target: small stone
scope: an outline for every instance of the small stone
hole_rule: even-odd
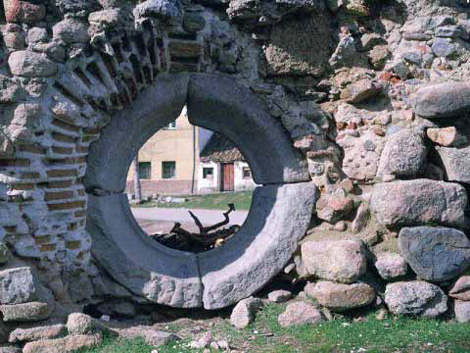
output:
[[[464,135],[460,134],[456,127],[450,126],[451,127],[439,128],[430,128],[426,130],[427,137],[432,141],[437,144],[444,147],[457,147],[465,144],[468,142],[468,138]]]
[[[351,231],[354,233],[359,233],[368,226],[367,225],[367,224],[370,218],[370,211],[368,205],[366,205],[363,201],[357,210],[356,216],[353,221],[351,225]]]
[[[462,276],[454,283],[452,287],[449,291],[449,296],[456,299],[464,301],[470,301],[470,275],[466,275]]]
[[[258,298],[251,297],[246,299],[241,300],[234,308],[230,317],[230,321],[232,325],[239,329],[247,327],[251,323],[252,323],[255,317],[257,311],[261,308],[263,304],[262,300]]]
[[[347,225],[345,221],[340,221],[335,224],[334,228],[336,231],[343,232],[347,230]]]
[[[386,183],[376,184],[372,192],[371,203],[371,209],[375,215],[379,223],[386,226],[412,226],[433,223],[459,227],[464,227],[465,223],[465,210],[467,203],[467,194],[464,188],[458,184],[424,179],[417,179],[415,180],[390,182]]]
[[[200,337],[197,341],[193,341],[190,343],[190,347],[194,349],[202,349],[206,348],[210,346],[212,341],[212,335],[210,331],[208,331],[204,333],[202,337]]]
[[[428,86],[416,91],[415,98],[414,111],[419,116],[430,119],[451,118],[458,118],[470,111],[470,103],[468,99],[470,92],[470,87],[467,83],[459,82],[447,82]]]
[[[268,295],[268,299],[270,302],[277,303],[283,303],[287,301],[292,298],[292,292],[291,292],[287,290],[277,290],[270,292]]]
[[[411,72],[407,64],[402,60],[401,60],[394,63],[391,68],[395,74],[403,80],[404,80],[408,79],[411,74]]]
[[[36,341],[44,339],[51,339],[60,337],[65,335],[66,331],[65,326],[61,324],[47,326],[28,328],[18,328],[11,332],[9,336],[9,343],[25,342],[29,342]]]
[[[378,83],[373,81],[369,79],[362,79],[349,85],[343,93],[342,91],[341,98],[346,100],[346,102],[354,104],[360,103],[377,96],[377,95],[381,93],[382,88]]]
[[[92,333],[98,331],[102,329],[102,325],[96,320],[90,316],[85,314],[79,313],[73,313],[68,316],[67,324],[66,324],[68,332],[73,335],[83,335]]]
[[[436,38],[433,45],[432,46],[432,50],[434,54],[438,57],[450,57],[456,54],[456,46],[449,40],[445,38]]]
[[[174,342],[180,339],[177,335],[163,331],[159,331],[151,327],[141,326],[129,328],[127,329],[119,330],[118,333],[120,337],[125,339],[132,340],[138,338],[143,338],[146,344],[153,346],[157,348],[164,345]]]
[[[90,41],[90,37],[88,33],[88,25],[84,22],[80,20],[73,18],[67,18],[53,26],[53,37],[62,41],[67,44],[82,43],[87,43]]]
[[[136,6],[134,13],[135,16],[145,18],[145,17],[158,18],[166,20],[172,23],[176,24],[181,21],[183,14],[183,7],[180,1],[176,0],[148,0]]]
[[[418,276],[423,279],[435,282],[447,281],[456,277],[464,271],[470,266],[470,242],[465,233],[455,229],[442,227],[414,227],[412,228],[402,228],[399,234],[399,246],[402,254],[405,259]]]
[[[388,138],[383,151],[380,160],[377,176],[393,175],[399,177],[416,177],[423,170],[427,154],[427,150],[423,138],[412,130],[408,129],[403,129],[387,137]]]
[[[32,300],[36,299],[37,289],[37,283],[33,275],[31,268],[27,267],[22,267],[0,271],[0,304],[18,304],[32,301]]]
[[[366,253],[365,247],[362,241],[358,240],[343,240],[339,241],[305,241],[301,246],[301,251],[302,261],[306,269],[309,274],[318,278],[345,283],[350,283],[354,282],[361,277],[365,273],[367,268]]]
[[[23,353],[70,353],[87,348],[96,347],[102,343],[102,334],[95,334],[93,335],[70,335],[64,338],[53,339],[49,339],[32,342],[26,344],[23,349]]]
[[[46,77],[55,75],[57,72],[57,65],[53,62],[48,59],[44,56],[40,54],[29,51],[16,51],[11,54],[8,61],[11,71],[14,75],[28,77]]]
[[[408,282],[398,282],[386,285],[385,301],[390,311],[394,314],[405,314],[420,315],[432,318],[439,316],[447,311],[447,297],[439,287],[430,283],[422,281],[412,281]]]
[[[406,275],[408,271],[408,266],[406,262],[400,254],[394,253],[386,252],[384,253],[380,253],[376,255],[376,259],[375,266],[380,276],[385,280],[393,280],[402,277]]]
[[[15,322],[21,322],[40,321],[48,319],[53,313],[53,309],[47,303],[35,302],[31,302],[29,303],[18,304],[8,305],[0,305],[0,311],[3,316],[3,321],[8,322],[12,321]]]
[[[318,201],[316,205],[317,217],[330,223],[335,223],[340,220],[344,217],[351,213],[352,209],[353,211],[354,204],[353,200],[347,196],[346,192],[341,188],[337,188],[329,193],[322,194]]]
[[[328,308],[332,311],[341,312],[369,305],[374,301],[376,297],[375,290],[370,285],[363,283],[343,284],[325,281],[320,281],[312,286],[307,286],[305,290],[307,294],[315,299],[321,305]]]
[[[454,312],[456,320],[460,323],[469,323],[470,321],[470,302],[468,301],[464,301],[456,300],[454,304]]]
[[[470,185],[470,163],[468,163],[470,156],[470,146],[458,148],[454,147],[442,147],[436,146],[436,149],[444,167],[447,178],[447,180],[457,182],[465,183]]]
[[[387,310],[382,308],[382,309],[379,310],[376,315],[376,319],[379,321],[383,321],[384,320],[388,317],[388,313]]]
[[[30,2],[15,0],[11,0],[4,3],[8,4],[5,8],[5,14],[7,22],[20,23],[30,24],[41,21],[46,15],[46,7],[42,4],[35,4]]]
[[[325,320],[321,312],[311,304],[301,301],[287,305],[286,310],[278,316],[278,321],[281,327],[288,327],[296,325],[313,324],[318,324],[325,321]]]
[[[44,28],[36,27],[32,27],[28,32],[27,36],[27,40],[28,44],[32,44],[42,42],[47,42],[48,38],[47,30]]]
[[[369,51],[368,56],[370,62],[374,68],[374,69],[379,70],[383,69],[387,61],[391,56],[390,50],[389,49],[387,45],[378,45],[374,47]]]
[[[3,36],[3,40],[5,44],[8,48],[19,50],[23,50],[26,46],[26,42],[24,36],[20,33],[13,32],[11,33],[5,33]]]

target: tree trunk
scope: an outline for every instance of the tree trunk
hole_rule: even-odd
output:
[[[139,167],[139,163],[138,154],[133,161],[134,173],[134,190],[135,198],[138,202],[142,201],[142,195],[140,179]]]

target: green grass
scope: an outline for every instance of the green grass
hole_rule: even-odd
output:
[[[470,324],[460,324],[434,320],[405,317],[394,317],[378,321],[372,313],[359,322],[340,318],[315,326],[304,325],[284,329],[277,324],[277,316],[284,310],[282,305],[269,304],[258,315],[253,325],[248,328],[241,330],[234,329],[226,319],[211,329],[215,338],[228,340],[233,347],[244,352],[288,353],[293,352],[312,353],[341,352],[369,352],[373,353],[404,352],[412,353],[417,352],[452,352],[459,353],[470,352]],[[106,339],[102,347],[91,350],[85,350],[80,353],[150,353],[152,349],[144,344],[141,340],[130,341],[123,344]],[[187,347],[188,339],[159,348],[160,353],[181,353],[198,352]],[[201,335],[196,335],[196,339]]]
[[[234,202],[236,210],[249,210],[251,205],[253,191],[247,191],[245,192],[232,192],[209,194],[202,195],[176,196],[188,199],[188,201],[183,203],[167,203],[157,204],[152,202],[131,206],[134,207],[154,207],[177,208],[203,209],[226,210],[228,209],[227,205]]]

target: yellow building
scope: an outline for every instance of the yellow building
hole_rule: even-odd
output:
[[[143,196],[151,196],[155,194],[189,194],[197,192],[197,183],[199,159],[200,150],[202,149],[212,133],[204,129],[191,125],[187,116],[186,109],[184,109],[181,114],[175,121],[159,131],[146,142],[139,152],[139,171]],[[133,195],[134,191],[133,183],[134,177],[134,171],[131,166],[127,180],[127,192]]]

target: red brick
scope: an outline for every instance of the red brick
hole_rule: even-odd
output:
[[[77,177],[78,175],[78,171],[74,169],[58,169],[56,170],[48,170],[46,174],[47,174],[48,177],[52,178],[71,177]]]
[[[46,192],[45,199],[47,201],[63,200],[73,198],[74,196],[74,192],[72,191],[62,191],[60,192]]]
[[[84,208],[85,206],[85,201],[71,201],[73,202],[68,202],[56,204],[48,204],[48,208],[51,212],[52,211],[70,210],[78,208]]]

